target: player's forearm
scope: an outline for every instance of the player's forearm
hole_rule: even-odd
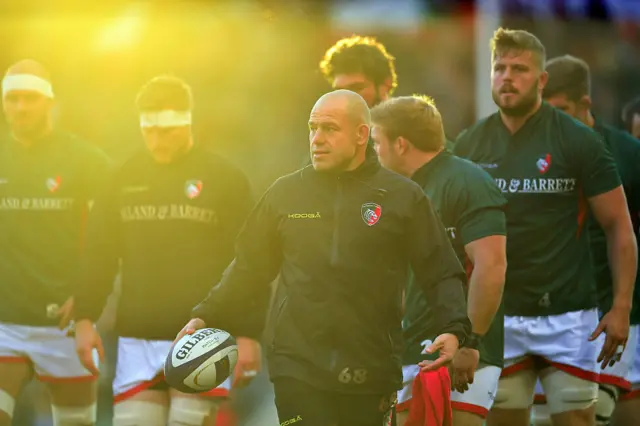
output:
[[[102,274],[94,273],[79,280],[74,296],[74,310],[76,320],[85,319],[90,319],[93,323],[97,321],[105,307],[109,296],[113,290],[113,286],[117,273],[117,261],[116,265],[113,269],[105,270]]]
[[[468,299],[468,315],[472,325],[472,331],[477,334],[484,335],[489,329],[500,306],[503,293],[505,278],[506,264],[502,263],[497,263],[488,265],[480,263],[475,265],[469,282]]]
[[[609,229],[605,230],[607,239],[608,255],[612,273],[613,289],[613,309],[621,309],[630,310],[632,305],[634,286],[637,270],[637,248],[634,234],[629,224],[623,223],[617,224]]]
[[[76,321],[84,319],[90,320],[91,322],[95,322],[99,319],[106,304],[109,292],[100,291],[91,293],[86,292],[78,293],[74,296],[74,317]]]
[[[266,322],[267,312],[271,296],[270,280],[266,279],[257,274],[244,264],[236,259],[226,270],[219,284],[214,286],[203,301],[193,308],[191,314],[192,318],[200,318],[210,327],[221,328],[236,336],[248,337],[256,340],[260,338]]]
[[[427,293],[428,300],[433,302],[436,321],[435,330],[438,334],[450,333],[462,338],[466,337],[471,331],[471,324],[467,314],[467,307],[464,294],[462,281],[456,276],[443,278],[439,283],[434,293]]]
[[[120,257],[115,244],[101,245],[90,240],[80,268],[74,291],[74,308],[76,320],[83,319],[88,319],[94,322],[98,320],[107,302],[108,297],[113,291],[116,278],[118,274]]]

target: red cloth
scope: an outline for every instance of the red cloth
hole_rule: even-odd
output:
[[[228,403],[225,403],[220,405],[217,415],[216,422],[216,426],[236,426],[237,424],[236,418],[235,414],[231,408]]]
[[[421,372],[414,381],[412,389],[412,397],[407,421],[404,426],[452,426],[451,391],[451,382],[447,367],[442,367],[435,371]]]

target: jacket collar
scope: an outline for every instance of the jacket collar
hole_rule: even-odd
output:
[[[366,178],[374,174],[379,170],[381,166],[378,161],[377,156],[367,156],[364,162],[355,169],[348,171],[341,171],[337,172],[333,171],[316,171],[312,165],[308,166],[309,172],[318,177],[323,179],[334,180],[340,178],[348,178],[358,180]]]

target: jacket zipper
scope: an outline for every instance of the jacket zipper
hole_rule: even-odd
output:
[[[339,218],[341,206],[342,196],[342,182],[340,176],[337,179],[337,190],[336,197],[334,205],[334,225],[332,237],[331,253],[330,260],[330,265],[333,266],[337,265],[339,253],[339,225],[340,221]]]

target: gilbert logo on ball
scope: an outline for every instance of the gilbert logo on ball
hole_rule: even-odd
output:
[[[189,393],[196,393],[209,391],[220,385],[231,375],[237,361],[237,347],[235,339],[226,331],[210,328],[197,330],[193,335],[185,335],[173,345],[166,359],[164,368],[165,380],[172,387],[182,392]]]

